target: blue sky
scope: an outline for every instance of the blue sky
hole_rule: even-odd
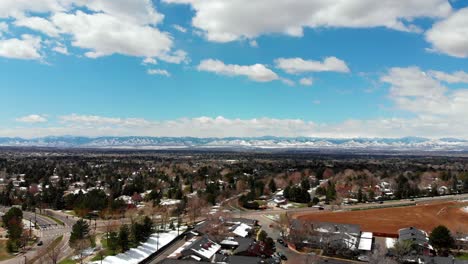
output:
[[[396,5],[390,0],[379,2],[364,0],[335,1],[283,0],[232,1],[180,0],[151,1],[147,0],[37,0],[33,4],[25,0],[3,0],[0,7],[0,136],[38,137],[52,135],[74,135],[93,136],[116,135],[173,136],[249,136],[382,137],[420,136],[429,137],[467,137],[468,85],[468,9],[466,1],[426,0],[409,0]]]

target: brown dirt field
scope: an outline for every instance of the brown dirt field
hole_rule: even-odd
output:
[[[468,202],[441,202],[436,203],[426,203],[413,206],[364,210],[358,211],[328,212],[300,213],[294,216],[295,218],[322,222],[344,223],[351,224],[357,224],[361,226],[362,231],[375,232],[391,234],[397,234],[399,229],[412,226],[422,229],[429,233],[435,227],[439,225],[444,225],[450,229],[453,233],[458,231],[468,233],[468,214],[461,209],[464,206],[468,206]]]

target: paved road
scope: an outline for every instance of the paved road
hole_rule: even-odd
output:
[[[462,194],[458,195],[450,195],[434,197],[430,197],[416,198],[412,201],[411,199],[395,200],[384,201],[384,204],[374,203],[369,203],[353,205],[347,205],[335,206],[335,211],[340,210],[365,209],[386,207],[393,206],[400,206],[408,205],[416,203],[421,203],[439,201],[463,200],[468,199],[468,194]],[[307,207],[303,208],[285,209],[279,208],[257,211],[249,210],[243,211],[230,209],[233,211],[234,215],[249,218],[256,215],[275,215],[285,213],[299,213],[314,212],[318,211],[317,208],[311,207]],[[326,206],[325,209],[327,210],[331,210],[333,206]]]
[[[47,211],[43,211],[43,213],[52,215],[53,216],[65,223],[65,225],[61,225],[52,219],[46,216],[36,213],[24,211],[23,214],[23,218],[32,222],[36,222],[39,228],[38,231],[32,227],[38,236],[40,241],[42,241],[44,245],[39,246],[35,243],[31,249],[24,253],[22,253],[11,259],[3,261],[0,261],[1,264],[21,264],[25,263],[25,260],[30,260],[37,256],[41,249],[46,248],[57,238],[63,235],[62,241],[59,245],[61,248],[62,256],[68,256],[64,254],[70,254],[70,249],[68,245],[68,240],[70,231],[73,224],[75,220],[69,220],[59,215],[55,215]],[[0,211],[5,212],[10,208],[5,207],[1,207]]]
[[[265,216],[268,215],[273,216],[285,213],[304,213],[321,212],[316,208],[310,208],[284,209],[278,208],[260,211],[254,211],[250,210],[246,211],[242,211],[231,207],[230,208],[235,216],[243,217],[251,219],[256,219],[261,226],[268,234],[271,237],[275,240],[277,251],[286,255],[290,260],[299,254],[276,242],[276,239],[280,237],[279,231],[269,227],[275,222]],[[377,203],[373,203],[353,205],[340,206],[339,210],[363,209],[370,208],[375,208],[392,206],[405,205],[417,203],[423,203],[448,200],[464,200],[468,199],[468,194],[463,194],[461,195],[451,195],[436,197],[431,197],[417,198],[412,201],[411,199],[407,199],[395,201],[386,201],[382,204]],[[346,261],[329,258],[321,258],[322,263],[350,263]],[[331,210],[331,206],[327,206],[326,210]]]

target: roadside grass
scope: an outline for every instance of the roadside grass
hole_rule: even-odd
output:
[[[91,261],[98,261],[108,256],[112,256],[116,255],[121,251],[117,250],[112,250],[108,248],[108,239],[104,238],[106,237],[106,234],[105,234],[101,237],[100,241],[102,248],[99,252],[97,252],[93,258],[92,257]]]
[[[76,264],[76,261],[70,259],[66,259],[61,261],[57,264]]]
[[[59,245],[63,238],[63,235],[58,237],[47,247],[47,252],[48,252],[53,249]],[[42,257],[44,256],[40,255],[38,256],[36,256],[30,260],[28,261],[31,263],[33,263],[38,260]]]
[[[52,216],[46,215],[42,215],[42,214],[40,215],[48,218],[56,222],[56,223],[64,226],[65,225],[64,222]]]
[[[9,254],[9,252],[7,250],[7,240],[0,240],[0,261],[3,261],[14,257],[13,255]]]
[[[290,205],[291,203],[294,207],[292,208],[304,208],[308,206],[306,203],[302,203],[290,202]]]
[[[359,211],[368,210],[377,209],[390,208],[403,207],[414,206],[417,204],[415,203],[412,203],[408,204],[404,204],[390,205],[376,206],[360,208],[353,208],[349,210],[351,211]]]
[[[461,253],[457,255],[456,254],[456,259],[463,260],[468,260],[468,253]]]

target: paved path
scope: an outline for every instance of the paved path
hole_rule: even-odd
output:
[[[46,248],[57,238],[63,235],[62,241],[59,245],[61,248],[62,255],[66,253],[70,253],[70,249],[68,243],[69,235],[71,231],[71,227],[75,221],[71,220],[68,220],[64,217],[62,220],[62,216],[58,215],[50,214],[53,216],[62,221],[66,225],[60,225],[54,220],[46,216],[36,213],[24,211],[23,214],[23,218],[37,223],[39,230],[36,231],[39,237],[39,241],[43,242],[43,246],[39,246],[35,243],[28,251],[19,254],[13,258],[5,261],[0,261],[1,264],[24,264],[28,260],[32,259],[37,256],[41,249]],[[5,212],[10,208],[5,207],[1,207],[0,211]],[[50,212],[44,211],[42,213],[48,213]]]

